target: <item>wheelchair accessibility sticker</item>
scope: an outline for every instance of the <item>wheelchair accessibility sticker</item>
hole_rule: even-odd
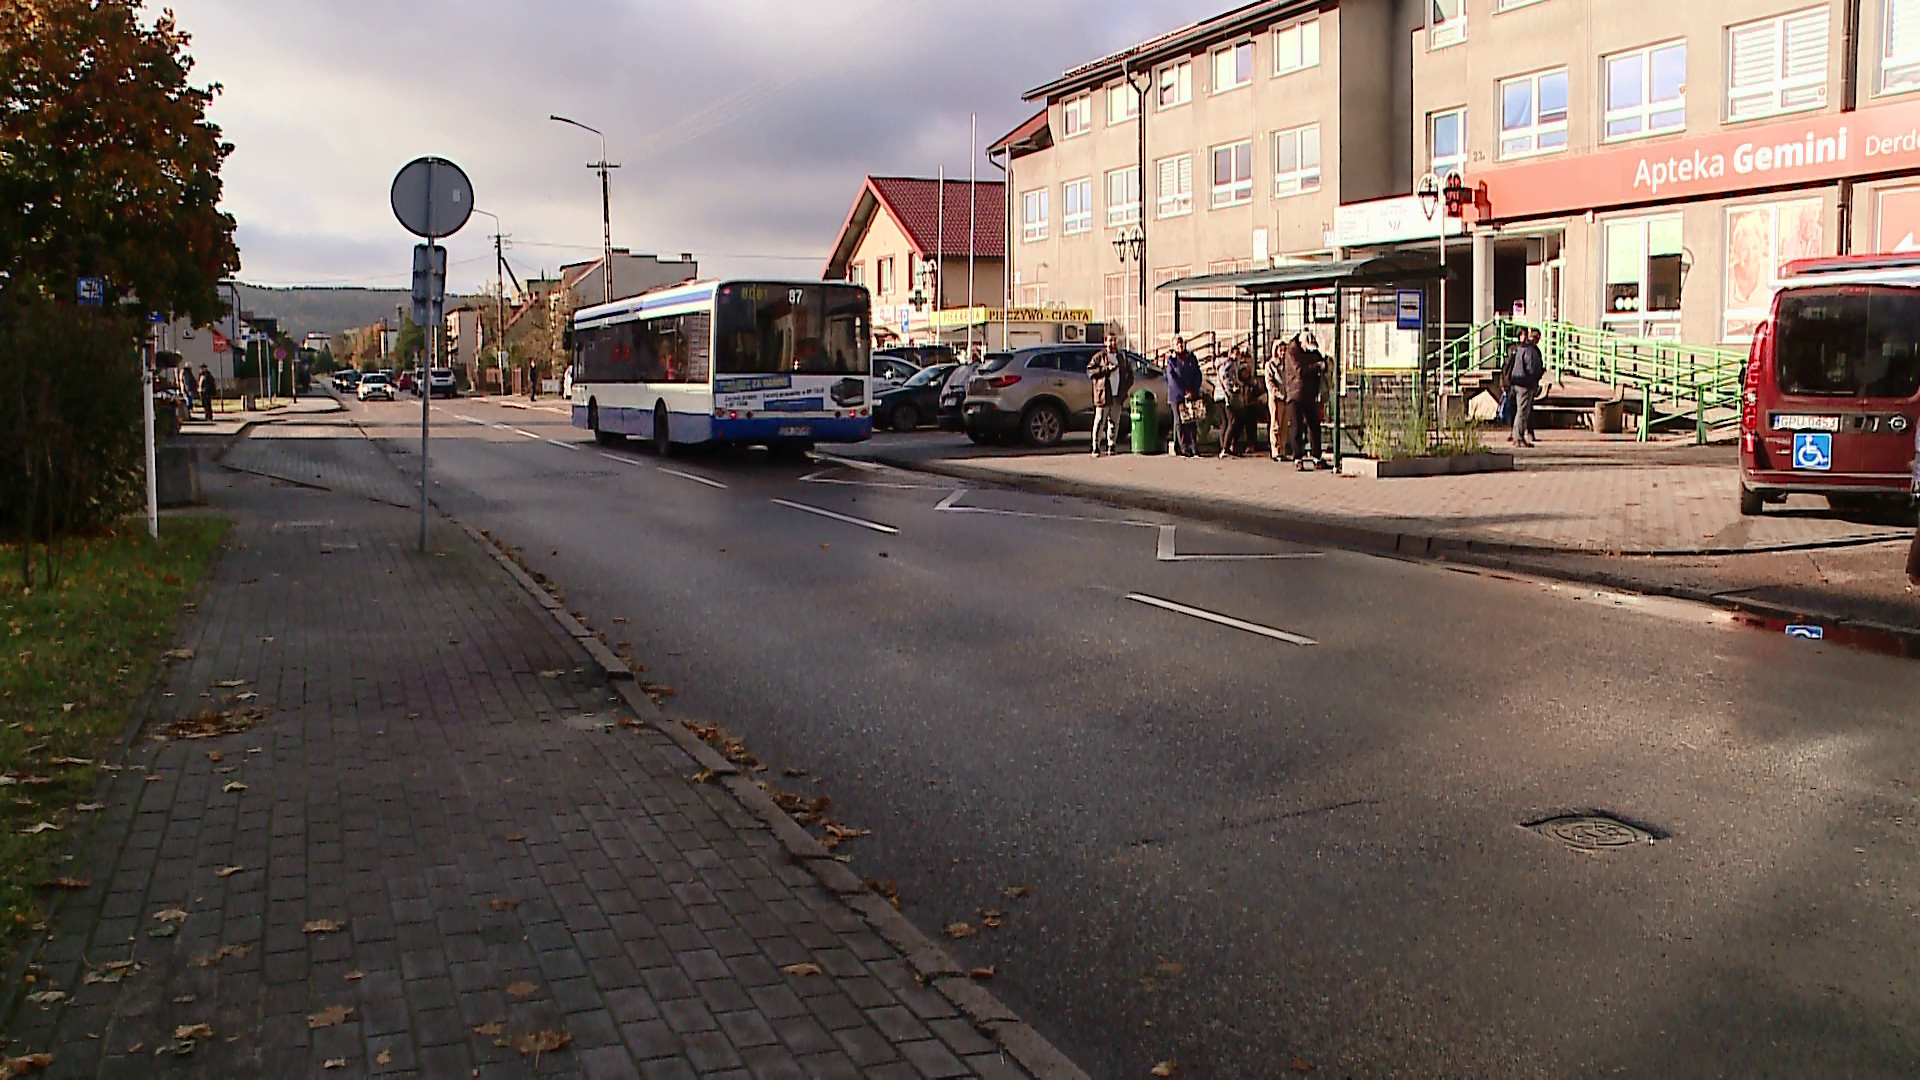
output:
[[[1797,470],[1830,471],[1832,467],[1832,433],[1799,432],[1794,434],[1793,451],[1793,467]]]

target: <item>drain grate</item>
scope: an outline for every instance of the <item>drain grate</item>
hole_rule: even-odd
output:
[[[1665,838],[1664,834],[1645,826],[1631,823],[1605,813],[1594,812],[1558,816],[1525,823],[1524,827],[1577,850],[1593,852],[1616,850]]]

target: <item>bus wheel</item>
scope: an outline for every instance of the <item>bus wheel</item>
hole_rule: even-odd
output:
[[[672,454],[672,446],[669,435],[669,413],[662,400],[656,403],[653,421],[653,449],[657,455],[664,458]]]
[[[588,404],[588,425],[594,436],[595,440],[599,445],[610,447],[618,445],[625,441],[624,435],[618,433],[603,431],[600,426],[596,400]]]

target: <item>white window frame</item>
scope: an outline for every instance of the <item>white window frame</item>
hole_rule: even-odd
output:
[[[1883,94],[1904,92],[1920,89],[1920,0],[1882,0],[1881,39],[1878,84],[1878,92]],[[1895,52],[1898,47],[1895,30],[1896,17],[1908,27],[1911,38],[1905,52]]]
[[[1495,0],[1495,14],[1513,10],[1542,2],[1542,0]]]
[[[1022,192],[1022,243],[1032,243],[1046,240],[1049,236],[1049,189],[1043,187]]]
[[[1512,160],[1566,151],[1569,142],[1568,129],[1571,111],[1571,86],[1568,67],[1558,67],[1502,79],[1497,85],[1497,105],[1500,111],[1498,141],[1500,160]],[[1531,122],[1527,127],[1509,129],[1505,127],[1507,88],[1526,83],[1530,88]],[[1541,88],[1543,81],[1557,75],[1566,82],[1568,95],[1566,107],[1557,121],[1542,121]],[[1542,147],[1541,139],[1556,135],[1561,136],[1558,145]],[[1527,147],[1509,150],[1508,143],[1525,139]]]
[[[1431,171],[1443,181],[1452,173],[1459,173],[1464,178],[1469,157],[1468,150],[1467,107],[1463,105],[1434,111],[1427,116],[1427,148]],[[1438,153],[1436,129],[1439,119],[1449,116],[1457,117],[1458,147],[1456,154],[1442,156]]]
[[[1253,188],[1253,140],[1245,139],[1212,147],[1209,156],[1211,187],[1210,207],[1216,209],[1242,205],[1251,201]],[[1221,154],[1227,154],[1232,177],[1223,185],[1218,179]],[[1246,166],[1244,176],[1239,171],[1239,163],[1243,155]]]
[[[1190,104],[1192,97],[1192,64],[1189,59],[1160,66],[1155,73],[1155,98],[1157,110],[1166,110]],[[1176,96],[1174,100],[1168,100],[1169,78]]]
[[[1163,219],[1191,214],[1193,209],[1192,171],[1193,156],[1190,152],[1159,159],[1155,162],[1156,182],[1156,218]],[[1167,167],[1171,166],[1175,170],[1176,186],[1183,161],[1186,180],[1185,189],[1168,193],[1164,183]]]
[[[1725,96],[1723,100],[1724,120],[1732,123],[1823,108],[1827,101],[1828,70],[1831,65],[1831,34],[1829,6],[1821,5],[1727,27],[1725,38],[1727,66],[1724,76]],[[1772,64],[1770,78],[1736,87],[1736,49],[1741,38],[1749,36],[1756,40],[1771,35]],[[1821,44],[1821,64],[1818,72],[1789,73],[1789,36],[1796,32],[1818,32]]]
[[[1072,235],[1092,231],[1093,214],[1092,203],[1093,199],[1091,177],[1084,177],[1062,183],[1063,230],[1063,235]],[[1078,209],[1075,209],[1075,196],[1078,192]]]
[[[1609,54],[1601,58],[1601,103],[1602,109],[1601,142],[1620,142],[1685,131],[1686,80],[1683,76],[1678,98],[1655,102],[1654,97],[1654,55],[1678,48],[1682,52],[1683,71],[1686,63],[1687,41],[1682,38]],[[1638,105],[1615,107],[1611,102],[1613,63],[1638,56],[1641,64],[1640,101]],[[1640,130],[1616,135],[1611,132],[1614,122],[1631,119],[1640,121]],[[1659,127],[1654,126],[1656,116],[1678,111],[1678,122]]]
[[[1216,95],[1231,92],[1251,85],[1254,79],[1255,61],[1254,41],[1247,39],[1217,48],[1210,54],[1211,66],[1211,92]],[[1222,82],[1220,77],[1223,60],[1233,65],[1232,81]],[[1239,79],[1240,63],[1240,52],[1245,49],[1245,79]]]
[[[1427,47],[1432,51],[1460,44],[1467,39],[1466,0],[1423,0],[1426,7]],[[1456,14],[1446,16],[1441,9],[1451,7]]]
[[[1684,229],[1683,216],[1677,212],[1644,216],[1607,219],[1601,223],[1600,259],[1601,323],[1603,328],[1617,330],[1624,326],[1630,329],[1620,331],[1635,336],[1662,339],[1677,339],[1682,311],[1679,306],[1651,314],[1646,309],[1652,283],[1650,269],[1651,234],[1656,224],[1671,224]],[[1636,282],[1638,307],[1631,310],[1613,311],[1608,293],[1612,283],[1609,279],[1610,230],[1627,226],[1637,227],[1639,260]]]
[[[1139,116],[1140,96],[1131,84],[1125,82],[1107,87],[1108,109],[1108,126],[1118,126],[1133,122]]]
[[[1137,224],[1140,220],[1141,206],[1140,170],[1138,164],[1107,171],[1105,175],[1107,204],[1106,211],[1106,222],[1109,229]],[[1132,201],[1127,201],[1124,197],[1125,193],[1124,184],[1129,175],[1132,181]],[[1115,181],[1122,183],[1121,199],[1115,200]]]
[[[1277,77],[1318,66],[1320,61],[1320,30],[1318,17],[1301,20],[1273,30],[1270,41],[1273,57],[1272,74]]]
[[[1061,104],[1062,112],[1062,139],[1079,137],[1089,134],[1092,129],[1092,99],[1090,93],[1083,93],[1063,100]]]
[[[855,262],[850,265],[848,273],[848,282],[853,285],[860,286],[865,284],[864,277],[864,262]]]
[[[876,260],[876,282],[877,290],[881,296],[890,296],[895,292],[894,259],[891,255]]]
[[[1323,151],[1320,126],[1318,122],[1274,132],[1269,140],[1272,153],[1273,183],[1273,198],[1281,198],[1319,191],[1322,183]],[[1295,146],[1295,169],[1283,172],[1280,165],[1280,149],[1284,140],[1292,140]],[[1313,148],[1313,163],[1310,168],[1306,163],[1306,146],[1310,135]]]

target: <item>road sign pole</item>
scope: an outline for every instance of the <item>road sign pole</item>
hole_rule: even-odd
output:
[[[158,539],[155,409],[153,381],[157,358],[154,352],[157,327],[150,323],[147,346],[144,352],[142,378],[145,465],[146,469],[146,500],[150,538]]]
[[[419,549],[423,554],[426,550],[426,541],[429,461],[430,387],[417,381],[415,385],[422,401],[420,461],[421,481],[419,535]],[[426,239],[426,256],[428,291],[427,302],[427,323],[424,336],[427,353],[421,364],[421,381],[428,380],[433,351],[437,308],[434,284],[435,237],[430,226]],[[424,204],[424,219],[431,224],[433,217],[433,165],[430,161],[428,168],[428,179],[423,188]]]
[[[400,224],[425,240],[424,250],[416,249],[416,310],[424,316],[426,353],[421,362],[421,378],[417,390],[421,394],[420,501],[419,549],[425,553],[430,466],[429,462],[431,371],[442,326],[444,267],[434,241],[460,231],[472,212],[472,189],[464,172],[451,162],[427,156],[408,163],[395,178],[390,195],[391,205]],[[424,266],[424,277],[417,271]],[[424,295],[419,291],[424,281]]]

